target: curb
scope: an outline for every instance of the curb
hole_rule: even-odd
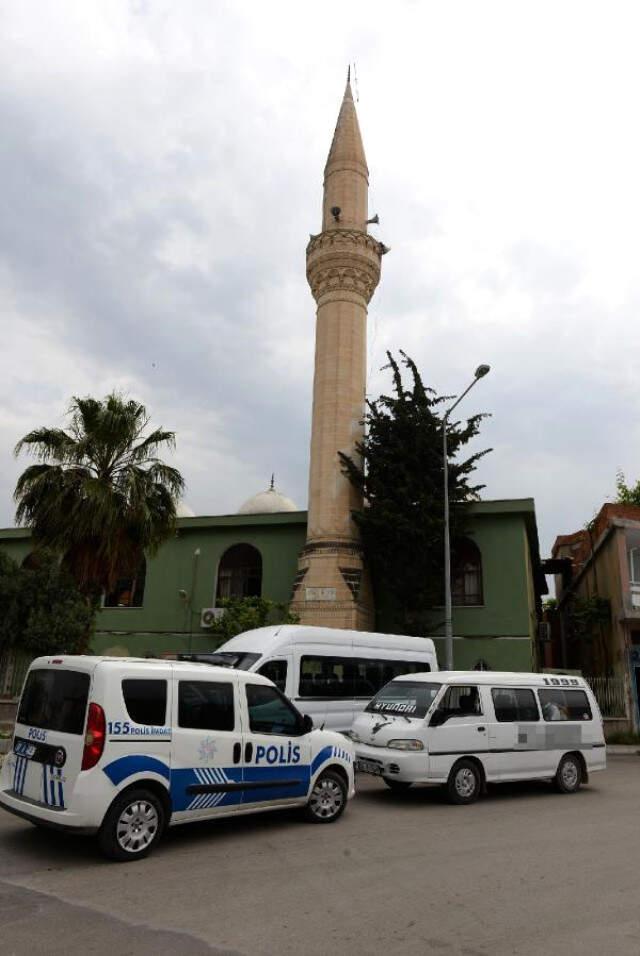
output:
[[[640,755],[640,750],[637,745],[607,745],[606,750],[608,756],[623,755]]]

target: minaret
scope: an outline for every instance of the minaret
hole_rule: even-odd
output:
[[[373,628],[374,609],[370,585],[363,562],[358,532],[350,512],[362,508],[362,497],[343,474],[338,451],[354,456],[356,443],[362,438],[366,385],[366,340],[367,306],[379,281],[382,244],[367,233],[368,205],[368,170],[350,85],[348,79],[324,173],[324,189],[322,231],[311,238],[306,251],[308,281],[317,306],[307,542],[300,556],[291,609],[303,623],[364,630]]]

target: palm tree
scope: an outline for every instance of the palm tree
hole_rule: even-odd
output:
[[[70,423],[67,429],[41,427],[32,431],[19,441],[15,449],[16,456],[26,449],[40,461],[28,467],[19,477],[14,494],[17,523],[30,526],[37,547],[50,548],[60,554],[83,593],[95,601],[103,591],[109,593],[119,577],[134,575],[145,553],[153,554],[175,529],[176,503],[184,488],[184,480],[176,469],[163,463],[157,455],[161,447],[175,448],[175,433],[161,429],[148,430],[149,417],[145,406],[113,392],[103,400],[74,397],[69,408]]]

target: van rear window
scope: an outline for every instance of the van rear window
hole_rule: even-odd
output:
[[[18,711],[17,722],[42,729],[64,733],[81,735],[84,731],[84,726],[90,681],[89,674],[68,670],[36,669],[29,673]]]

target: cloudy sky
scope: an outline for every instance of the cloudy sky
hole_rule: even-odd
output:
[[[373,398],[385,387],[384,350],[407,350],[436,390],[453,395],[464,387],[480,361],[493,368],[465,402],[467,412],[490,411],[480,445],[495,448],[479,468],[487,497],[535,497],[544,552],[557,534],[580,528],[615,488],[615,470],[640,478],[640,368],[638,230],[640,221],[639,10],[635,2],[457,2],[223,2],[219,0],[2,0],[0,16],[0,526],[12,523],[14,479],[28,461],[11,456],[16,441],[33,426],[59,424],[71,395],[126,390],[147,404],[156,423],[177,430],[177,463],[188,481],[187,501],[197,513],[231,513],[276,472],[277,484],[305,508],[314,338],[314,306],[304,275],[306,240],[320,225],[322,173],[350,61],[356,63],[358,108],[371,178],[370,211],[380,213],[379,238],[392,248],[369,313],[369,393]]]

